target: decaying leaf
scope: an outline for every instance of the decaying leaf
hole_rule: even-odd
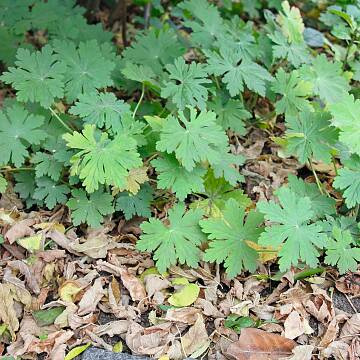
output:
[[[210,344],[209,338],[206,330],[204,320],[201,315],[197,315],[197,319],[193,326],[189,330],[181,339],[181,343],[184,350],[187,356],[189,356],[201,349],[205,351]]]
[[[231,344],[228,348],[226,354],[230,359],[237,360],[278,360],[292,355],[292,351],[296,344],[293,340],[290,340],[276,334],[268,333],[260,329],[246,328],[241,331],[239,340]]]
[[[201,313],[202,312],[198,309],[191,307],[183,307],[185,308],[168,309],[166,313],[165,319],[169,321],[178,322],[184,323],[190,325],[194,324],[198,318],[198,317]]]
[[[17,239],[16,242],[21,246],[27,250],[32,253],[43,249],[43,234],[39,233],[31,236]]]
[[[116,243],[115,243],[109,238],[104,235],[100,235],[88,239],[83,242],[76,242],[71,245],[73,250],[79,253],[82,253],[92,258],[97,259],[106,257],[108,251],[116,247]]]
[[[308,322],[307,319],[301,317],[299,313],[296,311],[292,311],[289,315],[285,321],[284,325],[285,333],[285,337],[289,339],[294,339],[303,334],[311,334],[313,331]]]
[[[130,295],[133,301],[139,301],[143,300],[147,297],[145,289],[143,283],[137,277],[133,275],[125,268],[122,267],[118,269],[121,277],[121,279],[125,287],[130,293]]]
[[[82,315],[88,314],[95,311],[97,306],[99,302],[106,293],[104,289],[103,288],[103,279],[101,278],[97,278],[99,279],[96,279],[93,286],[86,290],[79,303],[79,308],[77,314],[80,316],[84,316]]]
[[[11,288],[9,285],[0,283],[0,318],[2,323],[6,324],[11,334],[13,339],[15,338],[15,333],[19,328],[19,323],[16,312],[14,306],[14,301],[13,296],[11,292]]]
[[[78,282],[71,280],[66,280],[60,287],[58,292],[59,292],[60,299],[66,302],[72,302],[74,298],[74,296],[80,292],[82,288],[79,284]]]
[[[23,238],[27,236],[31,236],[35,233],[31,226],[35,224],[36,221],[33,219],[25,219],[15,224],[6,232],[5,237],[8,240],[10,244],[14,243],[17,239]]]

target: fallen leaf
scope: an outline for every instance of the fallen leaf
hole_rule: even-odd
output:
[[[247,245],[259,252],[259,260],[261,263],[265,263],[272,260],[277,259],[279,250],[276,250],[269,246],[262,246],[254,242],[250,241],[244,241],[248,244]]]
[[[129,321],[125,320],[118,320],[116,321],[110,322],[103,325],[98,326],[94,331],[95,334],[99,336],[108,335],[112,337],[115,335],[120,335],[126,333],[129,326]]]
[[[183,307],[188,306],[194,303],[198,297],[200,290],[199,286],[195,284],[189,284],[185,285],[178,291],[169,297],[168,301],[171,305],[179,307]]]
[[[6,232],[5,237],[11,245],[13,243],[18,239],[23,238],[27,236],[31,236],[34,234],[34,230],[30,227],[35,224],[35,220],[33,219],[25,219],[15,224]]]
[[[9,331],[14,341],[15,338],[15,333],[19,328],[19,323],[16,312],[14,306],[14,301],[13,296],[11,293],[10,286],[7,284],[0,284],[0,318],[2,323],[6,324]]]
[[[115,353],[121,353],[123,350],[123,345],[122,341],[119,341],[113,345],[112,351]]]
[[[72,244],[72,249],[77,252],[82,253],[92,258],[97,259],[106,257],[108,251],[116,247],[116,243],[114,242],[104,235],[100,236],[87,239],[85,242],[80,243],[79,241]]]
[[[70,350],[66,355],[64,359],[65,360],[71,360],[75,358],[77,356],[84,352],[91,344],[92,343],[87,343],[87,344],[79,346],[76,347]]]
[[[190,325],[194,324],[202,310],[190,307],[183,307],[185,308],[169,309],[168,309],[166,313],[165,320],[184,323]]]
[[[356,314],[355,314],[349,319],[344,324],[340,333],[340,337],[342,341],[348,344],[350,344],[352,339],[356,336],[359,336],[360,332],[360,314],[358,313]]]
[[[72,302],[75,295],[79,293],[81,291],[82,287],[75,281],[71,280],[67,280],[60,286],[59,291],[58,290],[60,299],[66,302]]]
[[[106,293],[104,289],[103,288],[103,277],[102,279],[101,277],[96,279],[93,286],[86,290],[80,301],[78,305],[79,307],[77,314],[81,316],[88,314],[95,311],[97,307],[98,304],[103,297]]]
[[[143,300],[147,297],[145,289],[143,284],[140,279],[133,275],[125,268],[120,267],[122,268],[119,268],[119,272],[124,286],[128,290],[133,301],[139,301]]]
[[[285,331],[284,336],[289,339],[294,339],[303,334],[311,334],[313,331],[308,322],[307,319],[301,317],[297,311],[292,311],[286,319],[284,323],[284,329]]]
[[[191,355],[198,350],[203,349],[206,345],[205,351],[210,344],[210,341],[206,330],[204,321],[202,316],[198,315],[195,323],[194,324],[185,335],[181,337],[181,342],[183,349],[187,356]]]
[[[17,244],[18,244],[27,250],[32,253],[38,251],[43,248],[43,234],[40,233],[29,237],[20,238],[16,240]]]
[[[168,288],[171,286],[171,283],[166,279],[159,275],[153,274],[149,275],[146,275],[144,278],[145,288],[148,296],[151,297],[157,292]]]
[[[141,355],[152,355],[155,357],[159,357],[163,354],[167,352],[168,344],[176,337],[170,333],[170,331],[172,324],[170,323],[165,323],[146,328],[144,328],[140,325],[134,322],[131,322],[126,335],[126,343],[127,345],[133,353]]]
[[[293,340],[290,340],[276,334],[268,333],[260,329],[246,328],[241,331],[239,339],[228,347],[225,355],[234,360],[277,360],[292,355],[292,351],[296,344]]]
[[[311,360],[312,358],[312,353],[314,349],[314,346],[312,345],[298,345],[292,350],[293,354],[293,355],[285,359],[288,360]]]
[[[350,350],[350,346],[346,343],[342,341],[333,341],[325,348],[320,350],[321,359],[328,359],[333,358],[336,360],[341,360],[348,359],[349,357]]]
[[[24,262],[19,260],[15,260],[8,263],[8,265],[12,270],[16,270],[20,272],[25,278],[27,284],[33,293],[38,294],[40,293],[40,288],[36,278],[31,272],[29,266]]]
[[[61,306],[60,307],[56,307],[49,309],[34,311],[32,314],[38,326],[42,326],[49,325],[53,324],[57,317],[64,311],[65,307]]]
[[[70,240],[66,235],[58,231],[54,230],[49,233],[47,233],[46,237],[54,241],[57,245],[71,253],[78,256],[82,256],[83,255],[79,252],[75,251],[72,246],[74,243],[74,241]]]

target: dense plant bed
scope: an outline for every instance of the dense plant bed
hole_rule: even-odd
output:
[[[230,338],[243,327],[259,327],[279,333],[285,323],[285,337],[293,339],[310,334],[309,315],[320,322],[319,339],[310,341],[311,351],[321,352],[338,338],[325,339],[326,325],[339,330],[339,324],[360,319],[337,318],[327,290],[336,285],[340,293],[355,294],[351,278],[356,276],[360,255],[359,207],[360,203],[360,62],[359,57],[360,5],[354,1],[293,2],[282,1],[138,1],[127,5],[128,18],[117,21],[111,14],[114,4],[110,1],[99,2],[99,7],[87,10],[71,0],[2,0],[0,11],[1,110],[0,115],[0,169],[3,281],[0,292],[5,311],[0,309],[4,354],[25,355],[44,352],[62,358],[67,348],[58,346],[55,339],[62,336],[70,348],[88,342],[108,348],[101,335],[122,335],[131,351],[145,355],[198,356],[206,352],[212,357],[224,345],[209,346],[218,335]],[[275,303],[288,286],[287,295],[296,289],[315,305],[300,301],[303,310],[273,309],[264,317],[253,309]],[[169,337],[153,346],[135,343],[139,334],[146,335],[138,322],[146,306],[152,308],[148,320]],[[98,311],[123,319],[124,331],[99,330],[97,320]],[[23,335],[29,321],[52,328],[32,335],[32,348]],[[278,295],[272,301],[256,298],[258,292],[272,286],[272,281],[280,282]],[[191,325],[186,342],[206,327],[209,334],[198,340],[202,347],[183,343],[181,335]],[[342,354],[356,354],[358,344],[342,341]],[[304,331],[288,332],[293,321],[301,323]],[[321,301],[330,313],[319,315],[312,307],[319,307]],[[226,306],[220,298],[222,283],[228,291]],[[119,279],[129,293],[121,301]],[[183,325],[176,336],[170,326],[180,321]],[[186,321],[179,320],[176,307],[183,307]],[[237,293],[245,281],[253,292]],[[344,337],[360,332],[345,330]],[[244,300],[252,304],[241,311]],[[215,318],[215,329],[208,326]],[[212,299],[208,290],[215,287]],[[201,314],[209,317],[206,325]],[[258,282],[254,289],[249,280]],[[284,300],[290,305],[292,295]]]

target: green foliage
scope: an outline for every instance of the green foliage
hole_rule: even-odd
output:
[[[190,113],[189,120],[182,111],[179,111],[178,118],[169,115],[165,124],[161,130],[160,141],[157,142],[157,150],[161,151],[165,151],[170,154],[174,152],[176,157],[183,166],[189,171],[193,170],[197,163],[201,161],[208,161],[212,164],[220,162],[222,153],[227,146],[227,141],[226,134],[216,122],[216,113],[209,111],[203,111],[199,113],[193,108],[189,108]]]
[[[348,83],[342,73],[342,68],[341,63],[328,61],[325,55],[321,54],[314,59],[312,65],[303,65],[300,69],[300,75],[303,80],[311,82],[313,85],[313,93],[326,103],[333,103],[342,101],[349,90],[350,89]]]
[[[339,228],[335,226],[332,233],[333,237],[328,239],[325,262],[330,265],[335,265],[338,267],[340,274],[344,274],[348,271],[356,271],[358,266],[357,265],[360,260],[360,248],[355,248],[350,245],[354,245],[354,241],[349,230],[343,231]]]
[[[274,82],[272,86],[272,90],[282,96],[281,100],[277,101],[275,104],[276,112],[279,114],[283,113],[287,116],[296,116],[300,112],[307,111],[311,110],[311,105],[307,98],[311,95],[312,87],[311,83],[303,81],[296,70],[290,73],[286,73],[281,67],[277,73]]]
[[[330,105],[330,111],[333,117],[332,121],[333,125],[340,129],[339,140],[341,141],[349,147],[350,151],[359,155],[360,155],[360,148],[359,139],[360,133],[359,116],[359,112],[360,100],[355,100],[353,95],[348,95],[343,98],[341,102],[335,103]]]
[[[359,192],[360,184],[360,160],[359,156],[353,156],[348,160],[344,162],[344,168],[340,169],[337,176],[335,177],[334,186],[336,188],[344,191],[343,196],[344,196],[346,205],[351,208],[360,203],[360,190]]]
[[[186,170],[177,160],[173,155],[164,155],[164,157],[153,160],[151,163],[154,167],[158,175],[158,189],[169,189],[176,194],[176,197],[180,200],[184,200],[188,194],[204,192],[203,177],[206,171],[205,169],[198,166],[190,171]]]
[[[135,215],[136,215],[148,218],[151,216],[151,208],[150,206],[153,199],[153,192],[151,188],[148,184],[144,184],[141,188],[135,195],[127,192],[123,192],[117,197],[116,204],[116,210],[121,210],[124,214],[126,220],[131,219]]]
[[[155,256],[153,256],[160,273],[165,272],[170,266],[175,265],[177,261],[181,264],[186,264],[192,267],[197,267],[200,257],[200,251],[198,247],[206,238],[202,232],[198,224],[203,214],[201,210],[189,210],[187,213],[183,204],[176,204],[169,212],[168,219],[169,223],[168,227],[158,219],[152,218],[148,222],[144,222],[141,226],[143,233],[137,243],[137,249],[144,251],[153,251]]]
[[[166,82],[161,92],[161,96],[165,98],[170,98],[177,105],[180,110],[182,110],[188,105],[197,106],[201,109],[205,109],[205,104],[207,100],[208,94],[207,88],[203,85],[212,81],[206,79],[207,73],[203,64],[197,64],[193,62],[189,65],[185,63],[184,59],[180,57],[181,58],[176,59],[173,65],[171,64],[167,65],[166,69],[169,73],[169,77],[171,81]]]
[[[63,80],[65,68],[62,62],[58,61],[53,51],[52,47],[47,45],[40,50],[32,53],[27,49],[19,48],[16,55],[17,60],[15,61],[16,67],[10,67],[0,78],[4,82],[12,85],[17,92],[17,100],[25,102],[38,102],[44,107],[50,106],[56,98],[62,98],[64,94],[64,85]]]
[[[72,210],[71,214],[72,220],[74,225],[79,225],[82,223],[86,223],[92,227],[99,227],[103,220],[103,216],[113,213],[114,209],[112,204],[112,200],[113,200],[111,195],[100,190],[96,191],[89,195],[85,191],[81,189],[76,189],[71,192],[72,198],[67,202],[67,206]]]
[[[311,222],[314,216],[311,200],[307,197],[299,198],[297,194],[284,186],[278,190],[276,194],[279,200],[279,205],[273,201],[265,202],[259,202],[257,206],[260,211],[265,215],[265,219],[271,222],[272,225],[267,226],[264,231],[260,236],[258,244],[275,248],[281,247],[279,252],[280,260],[279,258],[280,271],[287,271],[292,265],[297,266],[299,258],[312,268],[318,264],[319,249],[323,248],[326,244],[326,235],[322,233],[322,229],[320,225]]]
[[[286,120],[288,128],[286,132],[287,145],[286,149],[288,153],[296,155],[300,162],[304,163],[312,159],[319,161],[320,160],[326,163],[331,163],[331,152],[337,140],[337,130],[330,125],[330,116],[325,112],[315,112],[303,111],[296,117],[287,117]]]
[[[312,183],[308,183],[297,177],[293,175],[288,175],[288,181],[290,190],[294,193],[300,198],[304,197],[308,197],[311,202],[311,206],[315,217],[320,218],[324,217],[326,215],[333,215],[336,211],[335,207],[336,201],[332,198],[321,193],[319,189],[316,184]]]
[[[124,114],[130,111],[130,106],[122,100],[118,100],[113,93],[103,93],[95,92],[93,93],[88,93],[79,95],[79,100],[71,107],[69,111],[71,114],[80,116],[87,123],[96,125],[99,128],[105,127],[107,129],[111,129],[116,132],[119,132],[121,128],[121,120]]]
[[[44,117],[30,113],[19,104],[16,104],[0,112],[0,164],[12,163],[19,168],[24,162],[29,153],[28,148],[32,145],[37,145],[46,138],[46,133],[41,128],[44,122]]]
[[[104,30],[101,23],[87,23],[88,12],[74,0],[1,0],[0,13],[1,108],[0,115],[0,192],[16,192],[29,209],[68,207],[74,225],[100,226],[106,216],[128,220],[135,216],[151,219],[142,224],[143,234],[137,245],[140,250],[152,251],[161,272],[178,263],[196,267],[200,260],[223,263],[229,277],[235,277],[245,270],[255,271],[261,249],[250,241],[272,247],[279,255],[280,270],[286,270],[299,263],[314,266],[321,260],[339,268],[340,272],[351,271],[357,266],[360,237],[358,209],[360,202],[360,130],[359,123],[360,35],[359,6],[345,1],[328,6],[328,2],[300,2],[249,0],[239,2],[196,0],[176,1],[165,7],[160,1],[154,2],[146,31],[139,31],[138,21],[144,1],[133,3],[127,19],[137,25],[128,27],[130,44],[123,47],[119,35]],[[263,227],[261,215],[254,210],[258,198],[268,197],[278,187],[279,202],[259,202],[258,208],[266,216]],[[286,186],[281,166],[289,161],[305,180],[290,175]],[[302,19],[301,14],[317,14],[322,11],[320,18]],[[168,218],[162,219],[170,207]]]
[[[82,179],[86,190],[90,193],[99,189],[100,184],[112,185],[121,188],[126,187],[126,178],[129,174],[130,169],[141,166],[142,162],[139,155],[136,151],[136,140],[121,134],[116,136],[113,140],[110,140],[107,133],[102,132],[99,138],[95,132],[95,125],[85,125],[82,134],[77,131],[72,134],[66,134],[62,137],[66,140],[68,147],[81,150],[72,157],[71,161],[72,165],[71,172],[72,175],[78,175]]]
[[[222,76],[222,80],[230,94],[233,97],[244,91],[244,84],[251,90],[263,96],[265,96],[266,82],[272,80],[272,77],[265,68],[248,59],[243,56],[242,52],[233,47],[233,48],[226,46],[220,47],[219,52],[209,51],[204,51],[208,59],[207,71],[216,76]]]
[[[257,253],[253,248],[248,245],[247,241],[251,241],[256,242],[262,231],[258,226],[263,222],[263,216],[255,211],[250,211],[244,222],[245,213],[244,208],[241,207],[237,201],[233,199],[229,199],[226,203],[222,218],[211,218],[200,221],[200,225],[203,231],[208,234],[208,238],[211,239],[209,246],[205,253],[204,259],[211,262],[224,263],[228,276],[232,278],[241,273],[243,269],[253,272],[257,266]]]

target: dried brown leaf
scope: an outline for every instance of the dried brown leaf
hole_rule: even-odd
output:
[[[312,360],[312,353],[314,349],[314,346],[312,345],[298,345],[292,350],[293,354],[293,355],[285,359],[288,360]]]
[[[36,221],[33,219],[25,219],[15,224],[6,232],[5,237],[8,241],[11,244],[15,242],[18,239],[28,236],[34,235],[35,233],[33,229],[30,227],[34,225]]]
[[[97,259],[106,257],[108,251],[116,247],[116,243],[114,242],[108,237],[104,235],[96,237],[90,238],[81,243],[78,241],[71,245],[72,249],[77,252],[82,253],[92,258]]]
[[[6,325],[11,334],[14,340],[15,336],[15,332],[19,329],[19,323],[16,312],[14,306],[14,300],[10,285],[6,284],[0,284],[0,318],[2,323]]]
[[[357,336],[360,336],[360,314],[358,313],[356,314],[355,314],[349,319],[344,324],[340,333],[340,337],[342,341],[348,344],[350,344],[352,339]]]
[[[81,316],[91,313],[95,311],[98,304],[102,298],[106,293],[104,289],[103,288],[103,282],[104,282],[103,278],[100,278],[96,279],[93,286],[86,290],[84,294],[79,303],[78,315]]]
[[[296,311],[292,311],[287,318],[284,323],[284,329],[285,331],[284,336],[289,339],[294,339],[298,337],[303,334],[311,334],[313,331],[308,322],[307,319],[301,317],[299,313]]]
[[[202,310],[191,307],[183,307],[185,308],[169,309],[168,308],[165,318],[165,320],[184,323],[190,325],[194,324],[196,321]]]
[[[277,360],[292,355],[292,351],[296,344],[293,340],[290,340],[276,334],[268,333],[262,330],[251,328],[244,328],[241,332],[239,340],[233,343],[228,347],[226,355],[231,359],[236,360]]]
[[[140,280],[135,276],[129,272],[126,268],[121,267],[120,269],[119,267],[119,272],[124,286],[128,290],[133,301],[139,301],[143,300],[147,297],[146,292],[144,286]]]
[[[181,342],[183,349],[187,356],[192,354],[200,349],[210,345],[210,341],[206,330],[204,320],[201,315],[197,315],[197,319],[193,326],[189,330],[185,335],[181,337]]]
[[[33,293],[38,294],[40,293],[40,288],[35,276],[32,273],[28,265],[24,262],[19,260],[15,260],[8,263],[8,265],[12,270],[16,270],[22,274],[25,278],[27,284],[30,289]]]

